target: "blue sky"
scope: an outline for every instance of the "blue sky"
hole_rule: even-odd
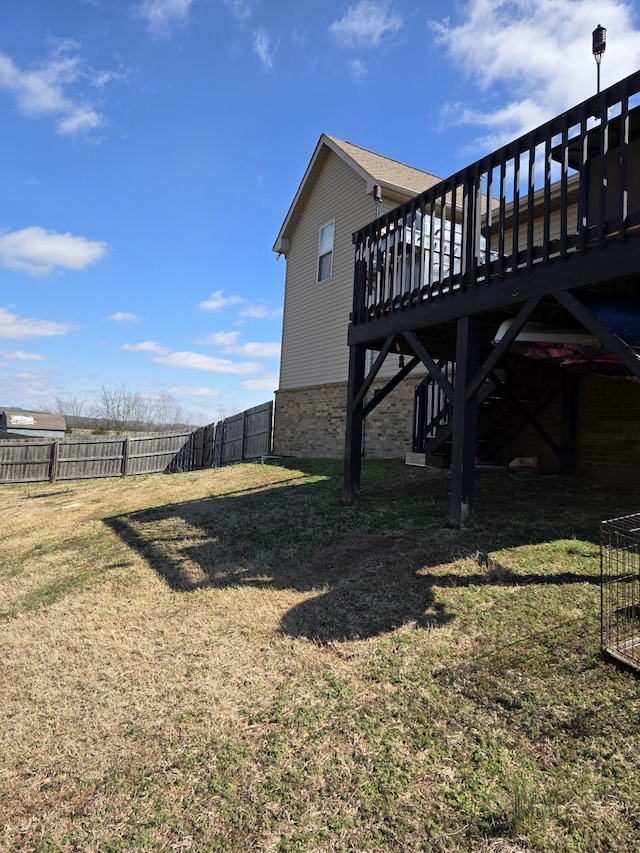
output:
[[[607,27],[607,49],[602,66],[603,87],[640,68],[640,4],[618,0],[471,0],[466,3],[370,0],[309,2],[270,0],[3,0],[0,10],[0,407],[36,407],[44,400],[66,395],[84,400],[86,413],[102,387],[122,383],[150,398],[170,393],[198,424],[267,401],[277,387],[285,263],[270,250],[320,135],[323,131],[443,177],[593,93],[596,73],[590,35],[597,23]]]

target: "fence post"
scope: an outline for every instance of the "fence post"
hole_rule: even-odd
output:
[[[123,454],[121,470],[121,476],[127,476],[128,472],[129,465],[130,449],[130,437],[126,437],[123,442]]]
[[[221,459],[222,426],[224,422],[220,421],[215,426],[213,450],[213,466],[218,467],[222,464]]]
[[[246,409],[243,413],[242,434],[242,443],[241,462],[245,461],[246,448],[247,430],[247,414]]]
[[[56,482],[58,473],[59,444],[59,440],[54,440],[52,447],[51,455],[50,478],[49,476],[50,482]]]

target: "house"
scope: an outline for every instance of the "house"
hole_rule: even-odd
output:
[[[35,438],[39,437],[62,438],[66,435],[66,422],[64,416],[14,409],[6,409],[0,412],[0,439],[3,432],[13,436],[18,435]]]
[[[349,358],[347,333],[353,302],[353,233],[367,222],[439,183],[440,179],[430,174],[323,133],[320,138],[272,249],[286,258],[286,274],[280,376],[276,399],[274,426],[274,453],[299,456],[340,457],[344,454],[347,385]],[[413,377],[399,386],[391,399],[380,407],[368,422],[363,439],[363,452],[375,456],[403,456],[411,446],[413,398],[421,377]],[[399,355],[388,355],[379,379],[396,372]]]

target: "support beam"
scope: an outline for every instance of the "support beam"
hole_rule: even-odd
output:
[[[356,404],[357,393],[364,383],[366,347],[360,345],[350,346],[345,439],[345,448],[343,494],[343,503],[351,505],[360,486],[361,476],[361,460],[363,413],[362,399]]]
[[[460,528],[472,518],[475,483],[476,432],[477,428],[477,391],[468,397],[467,389],[478,369],[480,354],[480,315],[461,317],[457,322],[456,357],[456,370],[454,394],[452,458],[451,469],[451,484],[449,526],[453,528]]]

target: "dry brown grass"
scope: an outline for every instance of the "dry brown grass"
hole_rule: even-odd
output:
[[[636,730],[628,716],[639,696],[635,680],[598,662],[594,586],[598,556],[593,542],[577,540],[575,562],[561,497],[554,507],[542,493],[539,531],[522,551],[521,519],[492,528],[500,512],[493,497],[476,531],[456,534],[440,526],[446,514],[446,475],[375,463],[358,508],[341,509],[336,465],[319,463],[302,468],[249,465],[181,475],[4,488],[0,517],[0,713],[0,848],[20,851],[191,850],[285,851],[448,850],[502,851],[627,849],[607,842],[628,823],[635,796],[605,781],[618,763],[633,781],[640,781]],[[509,480],[507,505],[532,494],[531,484]],[[599,493],[588,505],[601,518],[610,496]],[[577,745],[558,747],[563,730]],[[620,738],[611,729],[612,718],[622,723]],[[605,716],[592,695],[597,684]]]

